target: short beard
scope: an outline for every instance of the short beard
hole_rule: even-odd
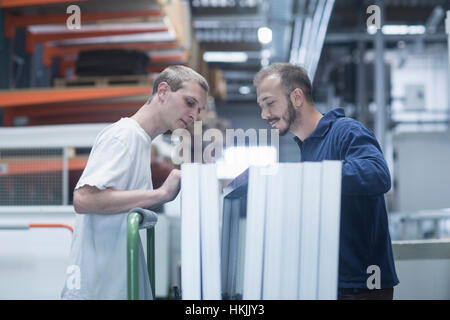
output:
[[[295,121],[297,116],[296,111],[289,97],[287,97],[288,105],[287,111],[283,114],[282,118],[287,124],[287,128],[284,130],[279,132],[280,136],[282,136],[286,135],[290,128],[292,123]]]

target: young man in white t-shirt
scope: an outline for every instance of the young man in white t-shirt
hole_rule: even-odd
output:
[[[127,212],[135,207],[150,208],[172,200],[177,196],[180,188],[180,170],[173,170],[160,188],[153,190],[151,181],[150,162],[151,141],[160,134],[180,128],[184,128],[197,119],[200,110],[205,108],[209,88],[206,80],[192,69],[182,66],[172,66],[165,69],[154,82],[153,93],[148,102],[144,105],[131,118],[123,118],[101,131],[95,141],[85,169],[74,191],[74,208],[77,213],[76,222],[67,272],[67,279],[61,295],[62,299],[127,299],[126,242]],[[141,242],[139,248],[139,299],[151,299],[152,295]]]

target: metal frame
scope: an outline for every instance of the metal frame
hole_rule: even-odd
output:
[[[238,292],[236,282],[238,275],[239,241],[239,236],[244,230],[240,229],[239,219],[246,215],[247,207],[247,197],[249,170],[246,170],[236,178],[224,189],[222,222],[221,261],[222,293],[224,300],[242,298],[242,292]],[[244,282],[246,278],[244,269]]]

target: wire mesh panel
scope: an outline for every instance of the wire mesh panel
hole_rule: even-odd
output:
[[[0,205],[5,206],[28,205],[59,205],[63,204],[63,175],[64,165],[63,148],[25,148],[21,149],[0,149]]]

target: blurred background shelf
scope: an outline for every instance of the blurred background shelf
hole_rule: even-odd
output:
[[[2,0],[0,3],[0,8],[13,8],[17,7],[34,6],[45,5],[49,4],[74,3],[78,2],[87,1],[88,0]]]
[[[13,90],[0,92],[0,106],[3,110],[3,126],[14,126],[15,124],[30,125],[58,124],[69,123],[86,123],[109,122],[120,119],[120,117],[129,116],[138,110],[145,102],[151,91],[151,85],[143,86],[124,86],[68,88],[62,88],[23,90]]]
[[[61,159],[47,158],[39,158],[32,160],[26,158],[22,159],[5,159],[3,158],[0,162],[0,176],[6,176],[25,175],[29,174],[38,173],[61,172],[63,169],[63,163]],[[68,159],[68,171],[77,170],[84,170],[85,166],[86,166],[88,157],[84,156],[85,157],[80,157]]]

